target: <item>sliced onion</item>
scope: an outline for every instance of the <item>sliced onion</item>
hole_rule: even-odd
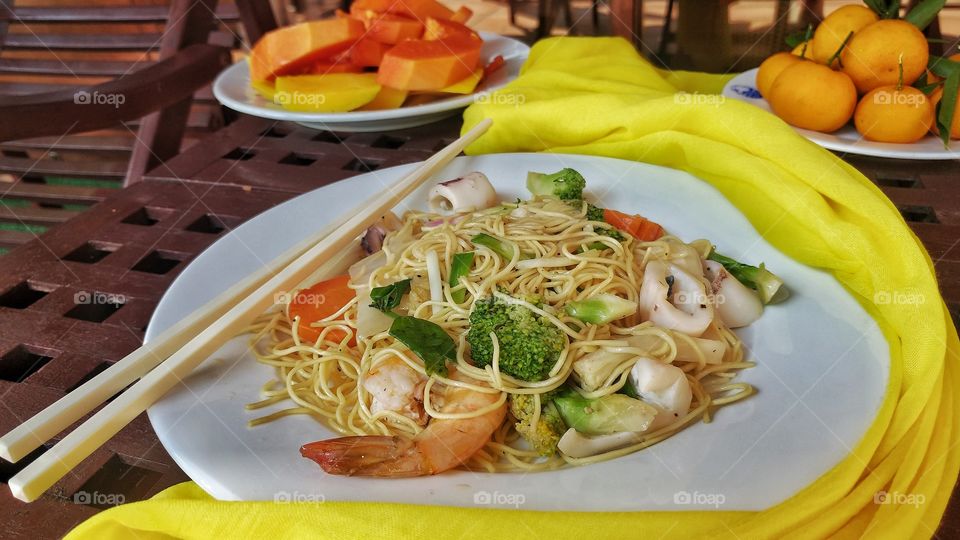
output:
[[[526,270],[534,268],[562,267],[576,265],[581,261],[565,257],[551,257],[549,258],[538,258],[522,260],[517,263],[516,268],[519,270]]]
[[[443,301],[442,280],[438,254],[436,250],[431,250],[426,253],[426,265],[430,291],[431,301],[439,303]],[[433,314],[436,315],[440,309],[440,305],[434,304],[432,307]]]

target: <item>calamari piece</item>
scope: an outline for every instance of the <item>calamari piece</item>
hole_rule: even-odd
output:
[[[730,328],[737,328],[746,326],[757,320],[763,312],[763,306],[760,299],[756,293],[744,285],[732,275],[718,262],[708,260],[703,263],[708,278],[711,282],[717,313],[720,319]]]
[[[605,435],[593,436],[584,435],[571,428],[564,433],[557,445],[558,450],[565,455],[574,458],[585,458],[616,450],[642,441],[642,436],[634,432],[619,432]]]
[[[431,209],[436,212],[462,212],[470,210],[477,211],[495,206],[498,202],[496,192],[489,180],[482,172],[471,172],[459,178],[438,184],[430,191],[429,202]]]
[[[665,240],[670,247],[670,263],[682,269],[695,277],[703,277],[703,269],[701,263],[702,260],[699,253],[696,248],[683,242],[678,239],[672,238],[666,238]]]
[[[683,370],[671,364],[665,364],[653,359],[641,357],[636,362],[630,372],[629,379],[641,399],[655,408],[659,411],[647,430],[655,430],[667,425],[684,416],[688,413],[692,400],[692,393],[689,382]]]
[[[674,264],[668,264],[658,260],[652,260],[646,265],[639,295],[639,313],[646,320],[652,321],[656,325],[697,337],[703,333],[714,318],[714,305],[703,281]]]

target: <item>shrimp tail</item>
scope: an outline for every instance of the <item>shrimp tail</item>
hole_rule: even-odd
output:
[[[349,436],[304,444],[300,449],[301,455],[318,463],[325,472],[336,475],[393,477],[416,476],[430,474],[428,464],[424,463],[415,450],[415,444],[412,440],[396,436]]]

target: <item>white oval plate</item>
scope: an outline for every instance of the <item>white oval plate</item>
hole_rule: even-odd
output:
[[[853,124],[849,123],[838,131],[829,134],[800,128],[793,128],[799,133],[810,140],[828,149],[840,152],[878,157],[923,160],[943,160],[960,158],[960,145],[955,141],[951,141],[952,148],[944,148],[942,141],[931,133],[919,141],[911,144],[880,143],[866,140],[857,131]],[[722,92],[723,96],[749,103],[772,113],[770,106],[757,89],[755,80],[758,69],[754,68],[739,74],[727,83]]]
[[[289,111],[261,96],[251,88],[248,63],[244,60],[225,69],[216,79],[213,86],[214,95],[221,104],[240,112],[263,118],[295,122],[314,129],[348,132],[384,131],[408,128],[435,122],[451,115],[491,92],[502,87],[516,78],[529,53],[529,47],[518,40],[492,33],[479,32],[484,41],[481,51],[481,62],[484,66],[499,55],[503,56],[506,64],[480,83],[473,94],[453,96],[421,105],[376,111],[356,111],[340,113],[308,113]]]
[[[648,509],[720,508],[730,510],[760,510],[788,498],[842,460],[865,433],[881,403],[888,375],[888,347],[876,324],[832,276],[797,263],[771,247],[736,209],[711,186],[683,172],[639,163],[599,157],[538,154],[501,154],[456,159],[436,177],[439,181],[477,170],[488,174],[504,201],[527,196],[523,187],[526,170],[551,171],[570,165],[587,177],[590,197],[604,205],[647,215],[684,239],[709,238],[727,255],[755,263],[763,261],[786,281],[793,295],[786,303],[768,308],[759,322],[739,333],[759,365],[742,373],[739,379],[755,385],[759,394],[719,411],[712,424],[698,423],[650,449],[596,465],[530,474],[494,474],[454,471],[431,477],[404,479],[354,478],[328,475],[298,453],[301,444],[336,436],[310,417],[290,417],[256,428],[247,428],[248,420],[265,413],[245,411],[244,405],[259,399],[259,389],[274,373],[246,352],[247,337],[236,338],[213,355],[190,377],[151,408],[148,414],[163,445],[186,473],[215,498],[227,500],[380,501],[459,506],[497,506],[529,509],[608,511]],[[352,208],[414,168],[412,164],[356,176],[297,197],[248,221],[211,246],[184,269],[159,304],[147,331],[148,340],[302,238],[337,218],[332,208]],[[411,206],[424,208],[429,184],[406,200]]]

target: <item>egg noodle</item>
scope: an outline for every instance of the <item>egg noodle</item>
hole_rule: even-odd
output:
[[[586,219],[586,204],[581,208],[553,198],[537,198],[509,207],[452,217],[409,211],[403,218],[402,230],[390,234],[407,235],[412,239],[400,252],[392,252],[390,242],[384,245],[385,264],[370,273],[368,286],[373,288],[411,277],[411,289],[401,305],[411,315],[434,322],[452,336],[457,345],[456,370],[468,380],[455,380],[435,375],[422,386],[422,403],[427,415],[434,418],[470,418],[502,406],[510,394],[534,394],[539,415],[540,395],[568,383],[588,399],[621,391],[637,356],[644,356],[682,368],[694,396],[688,413],[665,426],[638,436],[636,444],[583,459],[556,454],[547,458],[528,448],[514,427],[516,421],[509,414],[488,443],[465,465],[474,471],[541,470],[602,461],[635,452],[665,439],[699,419],[709,423],[713,409],[742,399],[754,392],[749,384],[732,381],[738,370],[755,365],[744,360],[743,342],[716,317],[709,331],[726,346],[720,363],[710,363],[691,337],[641,320],[637,314],[603,325],[586,324],[566,314],[562,308],[567,303],[607,292],[637,302],[646,264],[655,258],[671,262],[681,257],[705,258],[711,247],[705,240],[686,244],[670,235],[649,243],[628,238],[622,241],[603,235],[599,223]],[[330,428],[345,435],[396,435],[412,437],[424,428],[404,414],[386,410],[371,412],[372,398],[363,386],[363,377],[382,362],[397,358],[425,376],[424,362],[386,331],[351,341],[357,334],[358,302],[356,298],[333,315],[310,325],[321,331],[316,343],[301,342],[297,329],[300,319],[290,320],[283,309],[267,312],[249,330],[258,361],[276,368],[276,378],[263,386],[264,399],[247,407],[255,410],[289,400],[293,406],[249,422],[254,426],[295,414],[311,415]],[[566,345],[545,379],[531,383],[500,372],[496,338],[493,363],[481,369],[471,364],[466,338],[473,302],[492,296],[524,305],[560,329],[566,335]],[[499,399],[483,409],[462,413],[441,413],[432,401],[432,392],[441,385],[465,387],[478,392],[499,394]],[[600,387],[587,391],[573,370],[574,361],[598,350],[632,354],[630,358],[616,366]],[[443,302],[431,301],[427,263],[429,251],[437,252],[441,269],[449,269],[455,253],[476,252],[470,273],[455,288],[448,285],[447,270],[443,270]],[[481,232],[495,236],[513,245],[515,255],[508,261],[491,250],[475,246],[470,239]],[[465,287],[465,301],[457,305],[451,294]],[[537,305],[521,299],[539,298]]]

